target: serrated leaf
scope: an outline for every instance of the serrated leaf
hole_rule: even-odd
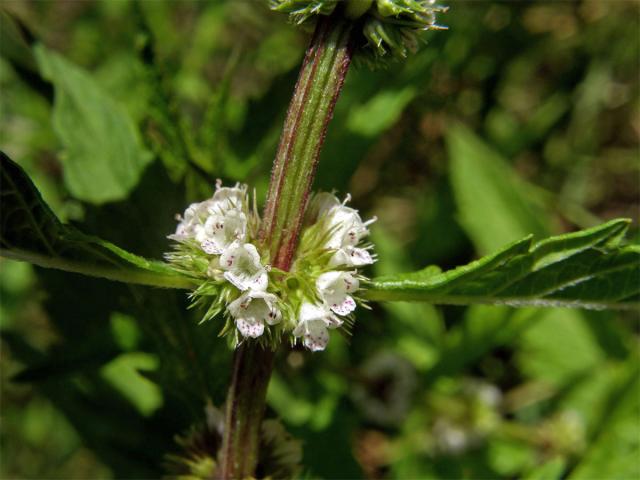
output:
[[[126,251],[107,241],[91,236],[86,235],[67,225],[63,225],[43,200],[40,194],[22,168],[0,151],[0,197],[2,201],[2,212],[0,220],[0,256],[25,261],[44,267],[53,268],[126,282],[165,287],[188,288],[192,285],[189,279],[176,273],[168,264],[143,258]]]
[[[74,197],[95,204],[122,199],[134,188],[152,157],[142,146],[136,127],[129,116],[93,79],[89,74],[60,55],[40,45],[33,49],[42,75],[53,83],[55,90],[55,98],[53,112],[53,123],[54,129],[65,150],[61,157],[64,168],[64,182]]]
[[[532,245],[531,236],[509,245],[496,253],[482,258],[467,265],[437,275],[427,275],[419,272],[374,278],[366,295],[369,300],[389,300],[422,301],[444,304],[505,304],[513,306],[533,305],[542,306],[570,306],[588,308],[637,308],[640,304],[640,246],[620,246],[620,242],[629,224],[629,220],[617,219],[587,230],[551,237]]]

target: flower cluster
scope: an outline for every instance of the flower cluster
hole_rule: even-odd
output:
[[[189,206],[179,220],[176,232],[168,237],[176,242],[174,250],[166,256],[176,269],[197,279],[200,286],[191,294],[195,306],[205,307],[204,321],[223,313],[227,320],[221,333],[228,334],[234,347],[249,337],[275,346],[282,337],[289,337],[293,344],[299,340],[311,351],[324,350],[329,340],[329,329],[350,326],[357,303],[362,303],[356,295],[364,278],[358,272],[358,268],[375,262],[369,245],[363,244],[371,221],[363,222],[357,210],[346,206],[349,197],[342,203],[333,194],[321,193],[314,196],[309,205],[299,247],[289,273],[269,266],[269,250],[258,239],[260,219],[255,206],[251,209],[246,186],[224,187],[218,182],[213,198]]]
[[[446,28],[436,24],[436,14],[446,12],[447,8],[437,5],[435,0],[348,0],[344,1],[332,0],[270,0],[270,5],[273,10],[289,14],[291,21],[299,25],[312,23],[320,16],[328,16],[337,11],[344,17],[357,23],[359,31],[355,43],[360,46],[357,57],[375,67],[384,59],[389,57],[403,59],[416,50],[422,38],[421,33],[427,30],[441,30]]]

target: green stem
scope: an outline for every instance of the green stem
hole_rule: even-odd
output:
[[[350,35],[352,23],[336,16],[320,18],[304,60],[287,115],[273,167],[264,216],[262,236],[263,241],[270,243],[272,265],[283,270],[289,270],[295,250],[309,194],[315,174],[321,148],[324,142],[327,127],[347,73],[351,58]]]
[[[270,247],[272,266],[286,271],[290,268],[319,156],[329,122],[351,60],[350,35],[351,23],[335,16],[320,18],[304,60],[288,111],[273,168],[261,235],[262,242]],[[224,479],[253,477],[257,465],[259,449],[259,432],[264,411],[267,386],[272,372],[275,353],[264,349],[254,342],[247,342],[235,351],[233,375],[227,398],[225,424],[218,477]]]
[[[228,392],[226,404],[223,444],[220,456],[220,464],[217,476],[222,479],[242,479],[254,476],[258,460],[261,421],[264,413],[267,388],[272,371],[275,352],[263,348],[256,343],[245,343],[235,351],[231,384]]]

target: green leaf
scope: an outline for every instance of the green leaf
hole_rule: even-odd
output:
[[[407,105],[416,97],[416,89],[411,85],[399,90],[389,90],[383,91],[374,96],[364,104],[353,107],[349,114],[347,121],[347,125],[350,130],[365,137],[373,138],[383,132],[394,124],[398,119]]]
[[[530,470],[526,475],[525,480],[558,480],[561,478],[566,466],[566,461],[561,457],[555,457],[550,460],[546,461],[540,465]]]
[[[602,422],[602,427],[597,433],[595,440],[590,446],[578,465],[568,478],[575,479],[613,478],[628,479],[640,477],[640,437],[638,433],[638,419],[640,415],[640,378],[637,359],[633,359],[630,365],[626,376],[611,396],[606,410],[607,414]]]
[[[136,408],[142,415],[149,416],[162,405],[162,392],[158,386],[140,373],[146,371],[155,371],[158,367],[158,357],[144,352],[128,352],[120,355],[101,368],[102,377],[110,383],[114,388],[122,393]]]
[[[180,288],[188,288],[192,286],[188,278],[178,274],[167,264],[146,259],[125,251],[110,242],[91,236],[86,235],[69,226],[62,224],[43,200],[40,194],[21,167],[8,158],[4,153],[0,151],[0,170],[2,209],[2,216],[0,222],[0,256],[29,262],[43,267],[60,269],[108,279],[154,286]]]
[[[591,229],[548,238],[532,245],[531,236],[515,242],[499,251],[464,266],[439,274],[428,268],[418,272],[380,277],[373,279],[365,297],[371,300],[388,300],[421,301],[445,304],[505,304],[513,306],[533,305],[538,306],[568,306],[588,308],[637,308],[640,304],[640,247],[636,245],[621,246],[620,242],[629,225],[629,220],[617,219]]]
[[[510,166],[500,155],[489,148],[484,142],[463,126],[458,126],[451,129],[446,137],[450,159],[450,170],[451,180],[459,213],[459,221],[481,253],[485,254],[494,251],[505,244],[531,234],[536,238],[544,238],[550,234],[543,210],[530,201],[535,197],[533,187],[518,177]]]
[[[153,157],[142,147],[135,125],[128,115],[107,93],[103,91],[88,73],[56,53],[40,45],[34,50],[42,75],[53,83],[55,88],[55,97],[53,113],[53,123],[54,129],[65,150],[61,158],[64,168],[64,181],[72,195],[78,199],[97,204],[125,198],[138,182],[144,169]]]

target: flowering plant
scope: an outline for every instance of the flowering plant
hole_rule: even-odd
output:
[[[261,222],[255,203],[251,211],[246,185],[224,187],[218,182],[213,197],[202,202],[191,204],[181,217],[175,233],[168,237],[176,242],[174,251],[166,255],[168,261],[180,272],[201,282],[191,295],[194,306],[204,306],[203,321],[212,319],[222,312],[227,320],[220,334],[227,334],[235,348],[245,339],[255,338],[275,349],[284,336],[294,345],[299,338],[305,347],[313,351],[324,350],[329,341],[328,329],[342,328],[346,333],[352,323],[356,302],[363,304],[357,293],[361,283],[367,280],[357,270],[374,262],[375,256],[371,252],[372,246],[364,243],[371,220],[363,222],[357,211],[347,206],[348,196],[342,204],[334,194],[320,193],[312,198],[305,219],[301,240],[290,270],[286,272],[271,266],[269,255],[259,237]]]
[[[508,87],[495,86],[489,74],[524,72],[528,96],[531,74],[519,64],[506,70],[500,57],[467,54],[481,49],[468,29],[454,27],[406,66],[393,70],[418,47],[426,30],[441,30],[435,15],[445,11],[431,0],[271,0],[270,7],[313,31],[277,144],[278,95],[298,55],[292,35],[252,2],[170,7],[196,11],[195,49],[206,46],[204,56],[187,54],[183,70],[168,75],[163,67],[166,44],[154,41],[157,1],[73,8],[122,8],[126,22],[135,22],[138,57],[131,67],[128,54],[93,75],[36,41],[23,24],[2,12],[0,34],[15,72],[25,82],[3,100],[19,111],[26,87],[39,92],[32,119],[6,131],[34,130],[34,149],[27,155],[18,138],[0,157],[0,256],[63,272],[35,269],[38,281],[24,287],[21,308],[5,329],[4,314],[13,308],[13,289],[1,287],[2,338],[14,356],[12,381],[31,381],[66,417],[116,477],[159,478],[163,471],[182,479],[241,478],[298,478],[302,473],[302,445],[285,430],[283,423],[305,439],[309,466],[327,477],[354,475],[333,458],[351,449],[368,477],[435,477],[443,457],[471,453],[468,459],[443,460],[459,474],[566,477],[589,435],[596,439],[592,465],[610,451],[609,439],[636,409],[637,359],[633,350],[634,330],[610,310],[637,310],[640,248],[624,238],[631,221],[623,218],[603,222],[571,201],[557,203],[567,233],[558,236],[528,197],[534,189],[468,128],[439,117],[424,99],[458,96],[470,126],[483,115],[488,136],[501,152],[540,140],[552,123],[565,120],[569,102],[560,91],[536,110]],[[611,71],[601,57],[576,91],[575,98],[604,95],[576,106],[571,132],[581,132],[605,105],[619,107],[631,90],[622,82],[604,82]],[[208,43],[224,22],[213,21],[224,9],[251,23],[251,29],[237,29],[221,60]],[[491,42],[518,8],[496,4],[470,23],[489,26]],[[562,146],[555,132],[537,154],[554,157],[554,169],[573,161],[574,144]],[[571,30],[573,22],[544,22],[535,10],[521,25]],[[351,76],[346,100],[338,100],[352,64],[389,68]],[[610,410],[585,427],[585,407],[595,399]],[[504,438],[518,442],[517,453],[519,468],[504,459]],[[212,54],[212,75],[205,83],[193,65]],[[248,66],[244,41],[253,41],[264,64]],[[547,65],[536,54],[537,73],[566,64],[566,51]],[[588,2],[575,11],[589,22],[603,13]],[[1,261],[0,281],[10,277],[25,264]],[[41,109],[52,110],[51,135],[41,134]],[[355,201],[326,192],[312,193],[318,187],[353,191]],[[570,197],[583,187],[580,174],[567,175]],[[326,137],[340,138],[318,168]],[[477,100],[495,89],[504,96],[484,105]],[[512,137],[524,118],[528,133],[515,144]],[[488,77],[492,86],[481,95],[473,86]],[[276,154],[267,187],[265,160]],[[123,84],[117,96],[106,93],[111,82]],[[548,406],[567,402],[583,414]],[[451,266],[447,271],[434,264],[402,274],[430,261]],[[94,29],[81,29],[83,49]],[[45,169],[60,192],[52,197]],[[623,440],[624,451],[638,445],[634,438]],[[256,185],[217,183],[215,177]],[[129,110],[121,108],[119,95],[129,98]],[[598,158],[605,150],[592,151],[583,158]],[[470,306],[440,310],[435,305]],[[486,448],[479,465],[476,448]],[[27,394],[12,399],[22,406]]]

